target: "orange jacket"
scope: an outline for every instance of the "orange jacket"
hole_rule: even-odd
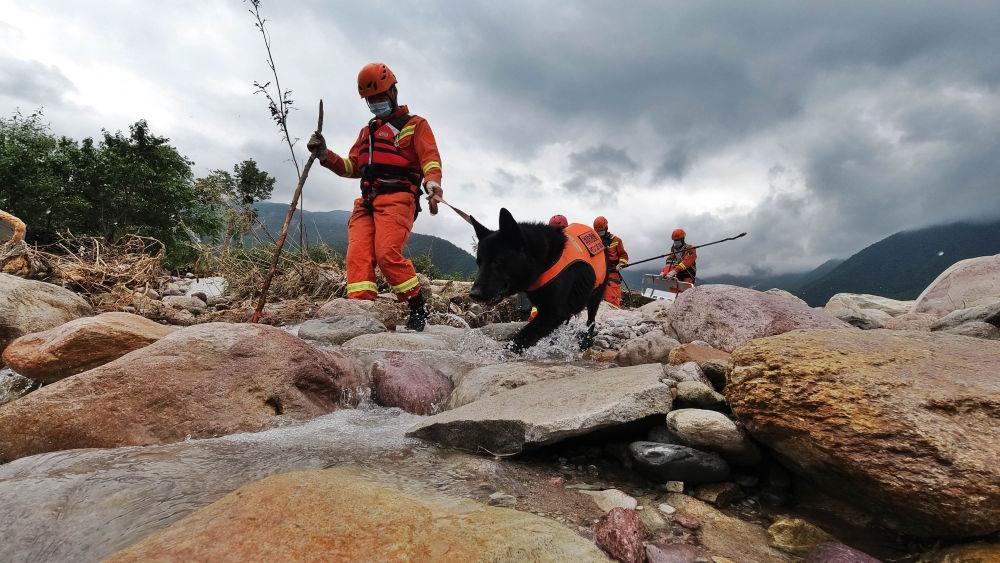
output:
[[[433,133],[427,120],[419,116],[413,116],[396,137],[395,142],[405,156],[409,158],[415,167],[421,170],[426,181],[442,182],[441,160]],[[320,163],[340,176],[350,178],[361,178],[361,173],[358,161],[362,142],[367,138],[369,130],[367,124],[361,130],[347,157],[341,157],[329,149],[327,158]],[[409,113],[406,105],[399,107],[389,119]]]
[[[587,262],[595,272],[594,289],[604,283],[607,270],[602,242],[598,234],[590,226],[575,223],[569,225],[563,230],[566,240],[562,254],[557,262],[540,275],[538,279],[528,287],[527,291],[535,291],[547,284],[573,263],[580,262]]]
[[[689,245],[685,245],[680,252],[667,258],[666,264],[663,270],[664,275],[668,274],[672,269],[680,273],[686,271],[693,277],[694,268],[696,264],[697,256],[696,250]]]
[[[608,254],[608,264],[607,264],[609,271],[616,269],[616,265],[623,267],[628,265],[628,254],[624,247],[622,240],[616,235],[609,233],[610,237],[610,243],[607,244]]]

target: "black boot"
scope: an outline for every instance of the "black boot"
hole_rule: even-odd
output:
[[[426,308],[426,303],[422,295],[418,294],[410,299],[408,302],[410,310],[409,316],[406,324],[406,328],[411,331],[422,332],[425,328],[428,315]]]

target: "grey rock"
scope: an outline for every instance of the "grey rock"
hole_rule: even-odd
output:
[[[700,382],[705,384],[711,386],[712,382],[706,377],[697,363],[693,362],[687,362],[677,365],[670,365],[668,364],[663,366],[663,371],[666,378],[679,383],[685,381],[691,381]]]
[[[204,292],[195,292],[190,294],[191,297],[196,298],[200,300],[207,306],[208,304],[208,297],[206,293]]]
[[[74,319],[95,314],[93,308],[77,294],[58,286],[40,281],[28,280],[0,272],[0,352],[4,349],[11,341],[26,334],[48,330]]]
[[[545,380],[579,376],[593,371],[583,367],[566,364],[550,364],[534,362],[512,362],[484,366],[472,370],[465,374],[455,389],[449,401],[449,408],[456,408],[486,397],[492,396],[518,388],[530,383]]]
[[[517,500],[514,496],[501,492],[494,492],[489,497],[488,504],[492,506],[498,506],[512,508],[516,506]]]
[[[629,340],[622,346],[615,360],[617,364],[624,366],[638,365],[650,363],[667,363],[670,351],[679,346],[680,342],[665,335],[662,330],[657,329]]]
[[[203,313],[207,310],[207,304],[200,299],[191,296],[179,295],[171,295],[163,298],[162,302],[166,305],[179,310],[184,310],[196,315]]]
[[[844,309],[863,310],[876,310],[886,313],[892,318],[909,312],[915,301],[901,301],[874,295],[863,294],[840,293],[831,297],[823,309],[834,316],[838,316],[837,312]]]
[[[670,389],[659,381],[663,371],[656,365],[644,365],[593,372],[572,377],[539,381],[429,417],[409,430],[407,435],[434,441],[443,445],[478,453],[515,454],[524,450],[645,418],[656,414],[669,412],[672,400]]]
[[[675,398],[679,406],[699,408],[713,410],[720,410],[726,408],[725,397],[716,391],[710,386],[704,383],[696,381],[682,381],[677,384],[677,395]]]
[[[1000,326],[1000,301],[995,303],[957,310],[950,313],[936,321],[931,327],[932,331],[951,329],[970,322],[982,322],[998,326]]]
[[[386,332],[387,328],[378,320],[366,315],[355,314],[338,317],[308,320],[300,326],[298,336],[304,339],[331,345],[340,345],[360,335]]]
[[[710,483],[726,480],[730,473],[729,465],[718,454],[702,451],[681,445],[646,442],[635,442],[628,446],[637,468],[648,477],[662,482],[669,481],[680,481],[691,484]]]
[[[758,463],[761,459],[759,450],[742,428],[723,414],[712,410],[686,408],[669,412],[666,418],[667,428],[686,445],[710,450],[718,453],[731,463],[739,465],[752,465]]]
[[[945,333],[991,340],[1000,340],[1000,327],[986,322],[978,321],[972,321],[939,331]]]
[[[436,334],[416,333],[401,333],[383,332],[385,333],[364,334],[351,339],[343,344],[344,348],[375,350],[409,351],[426,350],[450,350],[452,347],[450,343]]]

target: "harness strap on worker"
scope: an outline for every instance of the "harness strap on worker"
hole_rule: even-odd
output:
[[[375,152],[400,156],[398,140],[413,133],[415,126],[406,126],[414,117],[410,114],[403,114],[380,124],[377,117],[369,121],[367,142],[368,160],[361,168],[362,178],[361,186],[363,207],[374,213],[374,201],[377,196],[393,193],[409,192],[413,195],[415,202],[414,220],[422,210],[420,199],[420,189],[423,179],[423,172],[419,168],[375,162]],[[394,134],[393,140],[383,139],[376,136],[376,132],[387,124]]]

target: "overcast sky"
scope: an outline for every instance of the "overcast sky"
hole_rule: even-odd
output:
[[[896,231],[955,220],[1000,217],[1000,2],[871,2],[572,2],[506,1],[264,2],[282,85],[294,92],[293,134],[306,139],[315,125],[317,100],[325,99],[325,134],[332,149],[343,154],[371,115],[355,90],[357,70],[368,61],[385,61],[397,74],[401,101],[431,122],[442,152],[445,198],[493,226],[503,205],[520,220],[545,220],[555,212],[586,223],[603,213],[635,259],[664,252],[672,228],[685,227],[693,244],[748,230],[748,238],[701,253],[701,274],[803,270],[833,257],[845,257]],[[0,1],[0,113],[43,107],[54,132],[78,138],[122,129],[142,117],[194,162],[198,176],[251,157],[280,179],[273,200],[288,202],[296,180],[287,152],[252,82],[270,80],[263,45],[241,0]],[[305,203],[309,210],[349,209],[359,186],[317,167],[306,184]],[[422,213],[414,230],[444,236],[468,250],[473,233],[457,216],[445,210],[435,217]]]

